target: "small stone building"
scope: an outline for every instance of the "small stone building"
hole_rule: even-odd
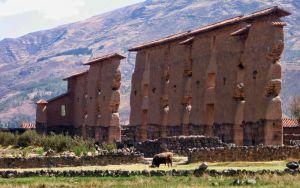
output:
[[[64,80],[68,82],[68,91],[64,94],[47,101],[41,100],[37,102],[36,123],[37,132],[47,133],[51,132],[60,133],[64,133],[66,132],[71,135],[82,135],[84,138],[89,137],[93,138],[99,142],[112,142],[120,139],[120,132],[119,113],[120,97],[121,73],[119,67],[121,59],[126,58],[118,54],[111,54],[95,59],[94,59],[85,64],[90,66],[89,70],[73,75],[64,79]]]
[[[137,133],[134,139],[141,141],[163,137],[185,135],[202,135],[219,137],[222,141],[239,145],[256,145],[261,144],[280,145],[283,141],[282,135],[281,106],[281,100],[279,95],[281,88],[281,66],[279,61],[284,48],[284,34],[283,27],[287,24],[279,18],[290,15],[290,13],[278,7],[272,7],[246,16],[240,16],[226,20],[190,31],[181,33],[135,47],[129,50],[133,52],[137,52],[135,69],[132,78],[130,125],[135,127]]]
[[[298,120],[294,119],[290,119],[290,118],[285,117],[282,119],[283,129],[283,141],[284,145],[287,145],[300,144],[300,126]]]

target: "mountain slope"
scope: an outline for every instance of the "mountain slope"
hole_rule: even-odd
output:
[[[82,64],[90,58],[114,51],[126,54],[129,58],[121,63],[122,77],[123,81],[122,92],[121,116],[124,121],[128,120],[129,106],[130,79],[134,68],[134,54],[127,52],[127,49],[143,42],[163,37],[183,31],[194,29],[204,25],[242,14],[245,14],[274,5],[279,5],[294,14],[286,19],[289,24],[286,28],[286,49],[282,61],[291,62],[299,62],[300,38],[300,15],[299,10],[300,2],[295,0],[279,0],[274,4],[273,0],[193,0],[147,0],[147,1],[93,17],[83,21],[65,25],[52,29],[33,33],[14,39],[5,39],[0,42],[0,120],[6,122],[11,120],[18,121],[23,119],[34,121],[34,101],[40,98],[50,98],[65,91],[65,84],[61,78],[79,70],[86,69]],[[284,107],[287,107],[289,97],[300,91],[300,86],[291,90],[290,81],[283,88]],[[297,70],[289,68],[284,73],[284,82],[291,79],[289,71],[293,71],[293,81],[295,82],[299,79]]]

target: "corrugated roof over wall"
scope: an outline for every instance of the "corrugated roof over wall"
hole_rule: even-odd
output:
[[[283,127],[299,127],[298,121],[295,119],[284,118],[283,117],[282,122]]]

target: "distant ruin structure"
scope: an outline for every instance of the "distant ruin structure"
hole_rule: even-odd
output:
[[[123,128],[122,139],[133,143],[153,139],[184,135],[203,135],[209,137],[217,137],[224,142],[239,145],[283,145],[283,137],[282,115],[280,94],[281,86],[281,69],[280,60],[284,47],[284,27],[286,23],[280,19],[291,14],[276,6],[256,12],[246,16],[240,16],[193,30],[174,35],[138,46],[129,50],[137,53],[135,69],[133,74],[130,101],[130,125]],[[64,79],[68,82],[68,92],[62,95],[47,101],[41,100],[37,102],[36,125],[37,131],[43,133],[53,132],[58,133],[67,132],[72,135],[80,135],[85,138],[90,137],[99,142],[113,142],[121,139],[121,133],[119,117],[121,74],[119,67],[121,59],[126,58],[118,54],[111,54],[90,61],[85,64],[90,66],[89,70],[71,76]]]
[[[136,132],[133,139],[137,141],[144,141],[164,137],[184,135],[197,135],[216,136],[225,142],[240,145],[256,145],[260,144],[273,145],[281,145],[283,141],[282,115],[280,94],[281,86],[281,66],[279,61],[284,48],[284,34],[283,27],[287,24],[280,19],[291,14],[279,7],[273,7],[244,16],[240,16],[226,20],[191,31],[181,33],[132,48],[130,52],[137,52],[136,64],[132,80],[132,86],[130,102],[131,107],[130,120],[130,132]]]
[[[120,97],[121,73],[119,68],[120,60],[126,58],[118,54],[111,54],[95,59],[94,59],[85,64],[90,66],[89,70],[73,75],[64,79],[64,80],[68,82],[68,89],[67,93],[49,100],[47,101],[43,100],[37,101],[36,124],[36,128],[38,132],[45,133],[53,132],[56,133],[62,133],[66,132],[71,135],[80,135],[80,136],[93,138],[99,142],[113,142],[120,139],[121,132],[120,127],[119,113]]]

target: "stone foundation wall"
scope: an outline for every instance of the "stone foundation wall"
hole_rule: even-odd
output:
[[[210,161],[208,162],[217,161],[260,161],[283,160],[291,158],[296,159],[300,159],[300,146],[258,146],[254,147],[226,147],[204,148],[205,147],[190,149],[188,155],[188,159],[189,163],[205,161]]]
[[[154,140],[150,140],[143,142],[138,143],[136,146],[137,151],[144,153],[145,158],[146,157],[153,157],[155,154],[167,151],[171,151],[175,153],[180,155],[187,156],[189,151],[189,149],[193,148],[210,147],[215,147],[226,146],[226,144],[221,142],[219,139],[202,136],[180,136],[178,137],[173,137],[161,138]]]
[[[136,126],[132,126],[126,125],[127,126],[122,126],[121,133],[121,139],[122,143],[127,145],[128,146],[132,146],[136,143],[137,139],[136,134],[137,136],[137,130]]]
[[[291,145],[300,144],[300,127],[284,127],[283,130],[283,141],[284,145]]]
[[[139,153],[130,153],[126,154],[122,153],[110,153],[106,155],[89,156],[83,157],[60,156],[58,157],[42,157],[20,158],[0,158],[0,168],[42,168],[70,166],[100,166],[111,165],[132,164],[145,162],[144,161],[143,155]]]
[[[138,171],[120,170],[82,170],[78,171],[70,170],[64,171],[48,170],[26,171],[22,171],[22,172],[14,170],[15,171],[0,171],[0,178],[11,178],[34,177],[38,176],[51,177],[79,177],[77,176],[86,177],[119,177],[142,176],[148,177],[153,176],[189,176],[193,175],[198,177],[199,176],[214,176],[212,177],[221,176],[233,177],[240,176],[246,176],[269,175],[276,175],[280,176],[285,175],[296,175],[300,174],[300,170],[293,170],[285,169],[284,171],[274,170],[266,170],[252,171],[242,170],[226,169],[222,171],[211,170],[207,170],[202,173],[197,172],[197,170],[179,170],[173,169],[171,170],[149,170]]]

